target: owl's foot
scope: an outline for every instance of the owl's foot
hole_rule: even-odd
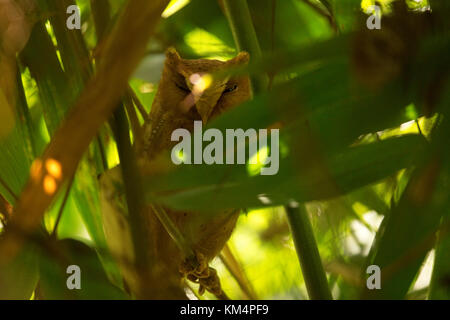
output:
[[[180,264],[179,269],[180,273],[187,276],[191,275],[197,278],[205,278],[209,276],[209,270],[208,261],[206,257],[202,254],[196,251],[195,250],[195,255],[187,258]]]
[[[205,256],[198,252],[197,251],[195,257],[187,259],[182,262],[180,266],[179,271],[184,275],[191,281],[199,284],[199,294],[203,295],[206,290],[214,295],[219,298],[223,298],[226,297],[222,290],[219,278],[215,269],[208,266],[208,262]]]

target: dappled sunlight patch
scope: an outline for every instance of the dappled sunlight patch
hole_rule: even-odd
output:
[[[164,18],[167,18],[174,14],[189,4],[190,0],[171,0],[171,1],[165,10],[162,14],[163,19]]]
[[[240,261],[245,273],[256,292],[258,299],[302,299],[306,297],[306,292],[302,289],[303,283],[303,279],[299,269],[294,246],[290,237],[281,242],[262,241],[261,234],[270,227],[271,218],[275,215],[281,214],[278,208],[267,208],[263,209],[251,210],[246,216],[242,216],[238,221],[237,227],[230,240],[233,251]],[[224,288],[236,288],[235,280],[227,273],[223,271],[221,280]]]
[[[259,174],[261,170],[264,166],[264,164],[267,159],[269,155],[269,149],[266,145],[266,147],[261,148],[257,153],[251,156],[248,162],[247,166],[247,170],[250,176],[254,176]]]
[[[227,60],[233,57],[236,51],[225,44],[218,38],[214,35],[203,29],[196,28],[189,32],[185,36],[185,42],[194,52],[200,56],[206,57],[212,59],[223,60],[221,61]]]
[[[189,78],[189,79],[193,86],[193,94],[199,96],[207,89],[212,85],[213,79],[211,75],[209,74],[203,74],[193,73]]]
[[[378,229],[383,217],[373,211],[369,211],[362,216],[362,221],[355,219],[350,222],[350,228],[351,230],[350,235],[346,236],[344,240],[344,248],[346,252],[350,255],[360,255],[367,256],[372,245],[373,241],[375,237],[375,233]],[[372,230],[368,229],[369,226]]]
[[[57,185],[56,180],[52,177],[48,175],[46,177],[45,175],[43,182],[43,186],[44,190],[47,195],[51,195],[55,193],[57,189]]]
[[[46,168],[48,172],[53,178],[58,179],[58,180],[62,178],[62,168],[60,162],[56,160],[52,159],[48,159],[46,162]]]

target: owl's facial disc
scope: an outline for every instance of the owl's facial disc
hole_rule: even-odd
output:
[[[166,66],[171,72],[172,85],[177,91],[179,96],[183,97],[178,105],[178,109],[183,114],[192,114],[194,111],[193,107],[195,107],[195,111],[205,124],[210,117],[222,96],[227,95],[237,90],[240,82],[228,77],[219,79],[212,76],[217,72],[240,65],[248,63],[249,55],[245,52],[238,54],[235,58],[225,61],[202,59],[182,59],[174,48],[169,48],[166,54]]]
[[[186,95],[180,105],[181,112],[185,113],[195,106],[195,108],[204,123],[207,122],[217,102],[225,92],[232,92],[228,87],[228,78],[218,80],[213,78],[209,73],[192,73],[183,73],[184,84],[176,83],[175,85],[186,94]],[[232,90],[235,87],[231,87]]]

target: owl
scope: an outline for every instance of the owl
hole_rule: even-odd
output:
[[[199,59],[195,60],[182,59],[174,48],[170,48],[166,53],[166,59],[162,76],[156,96],[148,120],[144,125],[144,139],[143,154],[146,159],[152,159],[162,151],[171,146],[170,136],[173,131],[178,128],[185,128],[192,132],[194,121],[201,120],[205,124],[211,119],[230,108],[239,104],[248,99],[250,95],[249,81],[247,77],[229,78],[218,80],[212,80],[210,75],[221,70],[242,65],[248,63],[249,55],[243,52],[233,59],[225,62],[216,60]]]
[[[209,262],[218,255],[234,229],[240,210],[225,210],[206,215],[198,212],[178,211],[167,208],[162,208],[195,253],[196,267],[192,267],[158,219],[150,204],[146,208],[150,249],[150,255],[155,261],[150,272],[149,283],[139,283],[130,262],[134,261],[131,236],[124,199],[120,168],[116,167],[101,177],[101,199],[105,233],[110,250],[117,259],[127,286],[132,293],[139,297],[141,292],[146,291],[146,298],[159,299],[186,299],[183,283],[185,278],[200,283],[200,293],[206,289],[219,297],[223,297],[215,270],[207,266]],[[161,161],[171,161],[170,158],[159,157],[175,143],[171,141],[171,133],[180,127],[192,131],[195,121],[201,121],[205,124],[215,117],[250,98],[250,84],[247,76],[229,77],[218,80],[213,78],[211,74],[218,71],[247,64],[250,56],[244,52],[227,61],[200,59],[190,60],[181,58],[174,48],[167,51],[162,75],[150,113],[143,126],[142,145],[135,146],[142,172],[150,170],[158,171],[161,166]]]

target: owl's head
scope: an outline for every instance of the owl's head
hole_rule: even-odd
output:
[[[250,98],[250,87],[248,77],[243,76],[237,77],[229,77],[221,78],[213,77],[214,73],[247,64],[249,60],[249,54],[245,52],[239,53],[235,58],[225,61],[202,59],[182,59],[178,53],[174,48],[169,48],[166,53],[166,59],[163,74],[159,86],[159,93],[163,98],[160,102],[162,112],[168,112],[181,115],[195,120],[201,120],[205,123],[213,117],[238,104],[239,104]]]
[[[245,52],[238,54],[235,58],[225,61],[202,59],[182,59],[175,49],[171,48],[167,52],[163,71],[156,96],[152,106],[148,121],[144,127],[143,158],[151,159],[161,151],[167,149],[172,145],[171,134],[175,129],[182,128],[192,131],[195,120],[200,120],[206,123],[214,117],[250,98],[250,82],[248,76],[213,77],[214,73],[245,65],[249,60],[249,55]]]

